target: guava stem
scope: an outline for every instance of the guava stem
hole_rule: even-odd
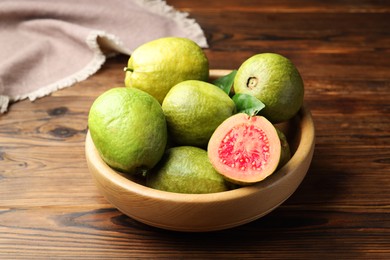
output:
[[[133,72],[133,69],[126,67],[124,67],[123,70],[126,71]]]

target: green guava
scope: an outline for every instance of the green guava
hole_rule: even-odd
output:
[[[161,158],[164,152],[167,141],[167,128],[164,114],[158,101],[153,97],[145,92],[135,88],[116,87],[109,90],[100,95],[93,103],[90,109],[88,119],[88,124],[92,139],[102,159],[111,167],[120,171],[134,174],[154,167]]]
[[[264,180],[276,170],[280,160],[281,152],[281,144],[276,129],[271,122],[264,117],[260,116],[249,116],[243,113],[237,113],[227,119],[216,129],[211,138],[208,145],[208,156],[214,168],[228,180],[236,184],[247,185]]]
[[[173,141],[179,145],[186,145],[202,147],[206,147],[209,140],[214,131],[224,120],[232,115],[235,111],[235,105],[232,99],[222,90],[216,86],[206,82],[195,80],[188,80],[175,85],[168,93],[163,102],[162,106],[167,122],[169,133]]]
[[[281,145],[281,154],[279,162],[278,167],[279,168],[283,167],[291,158],[291,152],[289,144],[285,135],[282,131],[277,128],[276,129]]]
[[[138,88],[147,92],[156,98],[161,104],[165,96],[172,87],[181,81],[193,79],[206,81],[209,76],[209,65],[207,57],[201,48],[193,41],[187,38],[173,37],[164,37],[148,42],[135,49],[128,61],[125,77],[125,86]]]
[[[254,96],[265,104],[265,108],[260,111],[260,115],[262,115],[273,123],[276,123],[288,120],[295,115],[303,104],[304,92],[304,86],[303,81],[299,72],[293,63],[288,59],[282,55],[271,53],[262,53],[251,57],[242,63],[238,70],[234,80],[234,92],[249,94]]]
[[[161,160],[154,169],[147,173],[146,186],[156,189],[166,191],[180,193],[189,193],[193,194],[212,193],[224,191],[230,189],[230,186],[220,174],[218,174],[209,161],[206,151],[200,148],[189,146],[181,146],[168,149]]]

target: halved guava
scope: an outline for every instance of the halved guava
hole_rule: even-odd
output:
[[[260,116],[249,116],[243,113],[238,113],[225,120],[215,131],[210,139],[208,146],[208,156],[215,169],[227,179],[232,182],[237,184],[246,185],[262,181],[276,170],[281,156],[281,145],[277,131],[271,122],[264,117]]]

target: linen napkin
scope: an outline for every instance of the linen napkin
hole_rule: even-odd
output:
[[[77,82],[84,80],[99,70],[109,56],[118,53],[130,55],[135,48],[148,41],[162,37],[171,36],[185,37],[193,40],[202,47],[207,48],[206,39],[202,30],[195,20],[190,18],[188,13],[178,11],[164,1],[156,0],[67,0],[60,1],[44,0],[0,0],[0,113],[4,113],[10,103],[28,98],[32,101],[49,94],[59,89],[70,86]]]

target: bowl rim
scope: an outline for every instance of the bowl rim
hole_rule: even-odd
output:
[[[299,124],[300,130],[299,143],[295,152],[292,157],[285,165],[262,181],[254,184],[227,191],[203,194],[186,194],[157,190],[140,184],[125,177],[126,173],[120,173],[114,170],[105,163],[100,156],[95,146],[88,130],[85,142],[86,154],[90,162],[93,162],[95,167],[100,170],[100,175],[122,189],[148,198],[167,201],[171,201],[177,203],[197,203],[209,203],[213,201],[227,201],[239,197],[249,196],[263,189],[278,185],[286,178],[293,169],[293,165],[296,165],[306,157],[313,151],[315,139],[315,132],[314,123],[310,111],[304,103],[297,115],[300,117]]]

